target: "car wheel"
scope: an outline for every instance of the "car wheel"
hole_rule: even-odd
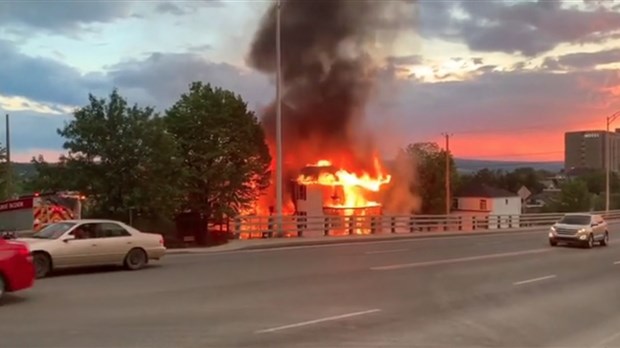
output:
[[[549,242],[550,246],[554,246],[553,247],[558,245],[557,241],[553,239],[549,239]]]
[[[607,246],[609,243],[609,235],[607,231],[606,231],[604,235],[604,236],[603,240],[600,241],[600,245],[603,246]]]
[[[39,252],[33,255],[33,261],[35,268],[35,272],[36,278],[42,278],[48,275],[51,269],[51,261],[49,256],[43,253]]]
[[[128,252],[125,258],[125,267],[130,270],[137,270],[143,268],[146,264],[148,260],[145,252],[143,249],[135,248]]]
[[[585,247],[589,249],[593,247],[594,245],[594,239],[592,234],[590,234],[586,243]]]

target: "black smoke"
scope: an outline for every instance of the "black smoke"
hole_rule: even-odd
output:
[[[296,166],[320,159],[332,159],[338,166],[340,156],[352,165],[364,164],[373,166],[368,153],[374,148],[372,135],[362,131],[365,107],[373,93],[378,70],[377,55],[389,45],[389,40],[402,29],[414,23],[408,23],[414,10],[407,0],[282,0],[281,5],[281,56],[283,99],[283,148],[290,166]],[[276,63],[276,3],[268,9],[253,40],[248,57],[249,64],[256,69],[275,77]],[[262,120],[268,138],[273,145],[275,129],[275,110],[272,105],[263,115]]]

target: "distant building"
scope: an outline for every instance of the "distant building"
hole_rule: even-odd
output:
[[[502,189],[483,184],[475,184],[466,187],[459,191],[455,194],[454,205],[455,210],[461,213],[467,212],[471,213],[475,213],[483,215],[521,215],[522,199],[518,194]]]
[[[598,131],[587,131],[565,132],[565,170],[569,172],[578,169],[606,169],[606,141],[609,136],[611,160],[610,161],[610,169],[617,172],[620,171],[620,128],[614,132]]]

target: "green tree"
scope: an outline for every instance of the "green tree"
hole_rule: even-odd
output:
[[[555,211],[562,212],[579,212],[588,211],[591,209],[592,201],[592,197],[588,190],[587,184],[581,180],[570,180],[562,185],[560,194]]]
[[[418,181],[414,188],[421,198],[422,202],[421,213],[426,214],[441,214],[445,213],[445,195],[446,197],[445,184],[446,151],[441,149],[436,143],[418,143],[412,144],[407,147],[407,153],[415,158],[417,164],[418,174]],[[452,155],[449,155],[451,179],[451,192],[453,192],[458,183],[458,175]]]
[[[209,219],[235,215],[253,204],[261,192],[268,186],[270,178],[269,168],[271,159],[263,130],[255,114],[247,109],[247,104],[233,92],[195,82],[190,85],[189,92],[184,94],[166,113],[166,123],[168,131],[173,135],[183,156],[184,190],[187,194],[183,203],[184,209],[203,215],[202,223],[205,231]]]
[[[98,216],[127,220],[131,212],[147,216],[170,215],[178,206],[180,192],[178,188],[180,163],[173,137],[166,132],[163,121],[150,107],[142,108],[137,105],[129,106],[126,100],[114,90],[107,99],[98,99],[90,95],[88,105],[75,111],[73,119],[57,132],[65,138],[64,148],[69,152],[68,156],[61,158],[58,164],[47,164],[42,159],[34,160],[39,175],[33,184],[40,189],[67,189],[78,190],[88,195],[92,208],[92,213]]]

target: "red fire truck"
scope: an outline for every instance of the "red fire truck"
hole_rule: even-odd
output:
[[[83,196],[75,192],[55,192],[42,194],[36,193],[32,195],[22,196],[17,199],[8,201],[0,202],[0,232],[13,232],[18,235],[30,233],[37,231],[47,224],[59,221],[73,219],[80,219]]]

